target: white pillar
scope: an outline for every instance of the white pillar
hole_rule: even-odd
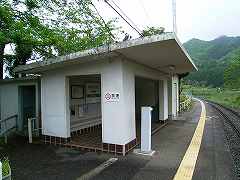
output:
[[[159,120],[167,120],[168,118],[168,84],[167,80],[160,80],[159,83]]]
[[[168,115],[171,117],[173,113],[172,110],[172,78],[171,78],[169,79],[168,80]]]
[[[180,89],[179,84],[179,78],[176,74],[175,79],[177,86],[176,97],[177,95],[177,101],[176,105],[177,113],[178,115],[179,109],[179,87]]]
[[[143,152],[150,153],[151,151],[151,114],[152,108],[150,107],[142,107],[141,110],[141,152]]]
[[[121,60],[115,60],[107,64],[104,70],[101,75],[101,82],[102,104],[102,133],[103,143],[122,145],[124,145],[128,143],[136,138],[135,127],[135,109],[134,103],[135,99],[134,94],[135,93],[134,88],[134,76],[129,75],[127,72],[122,72],[124,71],[123,66]]]
[[[171,78],[173,79],[172,82],[172,98],[173,104],[172,102],[173,116],[177,117],[176,116],[178,115],[179,107],[179,86],[178,75],[175,75]]]
[[[169,111],[169,115],[173,116],[171,117],[175,117],[177,116],[178,108],[179,110],[178,103],[179,105],[178,100],[179,102],[178,97],[179,97],[178,92],[178,77],[177,75],[173,75],[169,81],[168,86],[168,90],[169,96],[168,100],[169,106],[168,104]]]
[[[177,92],[176,94],[177,90],[177,85],[175,79],[175,77],[173,77],[172,84],[171,83],[172,88],[171,86],[172,92],[172,116],[175,117],[177,116]]]

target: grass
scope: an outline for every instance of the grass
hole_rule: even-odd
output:
[[[10,174],[10,166],[8,158],[4,158],[1,162],[2,162],[2,173],[3,177],[6,176]]]
[[[0,158],[2,165],[2,175],[3,177],[9,175],[10,171],[10,168],[9,159],[5,157],[7,156],[6,153],[1,152],[6,150],[5,149],[6,145],[4,141],[4,137],[0,137]]]
[[[183,88],[185,92],[186,91],[191,92],[193,96],[202,98],[213,101],[226,106],[229,107],[233,108],[240,109],[240,90],[231,90],[215,88],[203,87],[195,87],[187,85],[186,84]]]

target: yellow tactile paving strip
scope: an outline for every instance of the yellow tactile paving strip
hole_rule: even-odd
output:
[[[176,174],[175,175],[174,180],[191,180],[192,178],[196,163],[200,148],[203,134],[204,130],[205,123],[206,119],[206,109],[204,103],[200,100],[197,99],[201,104],[202,109],[200,119],[197,126],[190,144],[179,167]]]

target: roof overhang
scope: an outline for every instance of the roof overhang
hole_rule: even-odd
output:
[[[92,49],[80,52],[70,54],[65,56],[61,56],[54,58],[25,65],[18,66],[13,70],[17,73],[40,73],[49,70],[63,67],[67,65],[78,64],[96,60],[102,60],[107,57],[124,56],[125,58],[147,66],[153,68],[162,72],[168,73],[174,69],[174,73],[180,74],[189,72],[197,70],[195,65],[186,51],[174,33],[162,33],[164,34],[135,39],[113,44],[107,45]]]
[[[27,77],[17,78],[9,78],[1,79],[0,81],[0,85],[3,84],[14,83],[18,83],[25,82],[23,83],[28,82],[34,82],[38,81],[40,77],[38,76],[25,76]]]

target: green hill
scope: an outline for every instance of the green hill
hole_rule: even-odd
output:
[[[184,46],[196,64],[199,70],[198,72],[194,72],[185,78],[192,83],[197,83],[204,84],[210,86],[218,87],[223,86],[223,75],[224,71],[228,66],[232,59],[237,56],[240,56],[240,37],[234,37],[222,36],[211,41],[205,41],[197,39],[192,39],[185,43],[184,42]]]

